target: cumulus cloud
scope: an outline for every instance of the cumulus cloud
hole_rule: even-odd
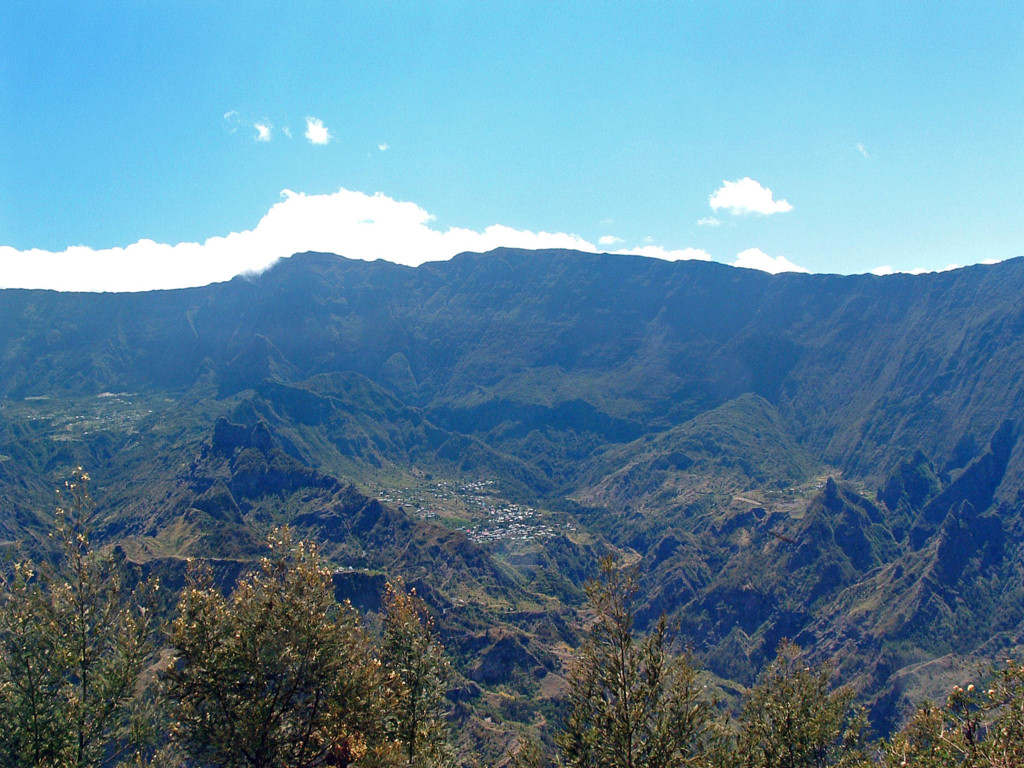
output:
[[[716,227],[720,226],[722,222],[715,217],[705,217],[700,219],[696,222],[698,226]]]
[[[381,143],[377,145],[380,152],[384,152],[388,150],[390,148],[388,144],[386,143]]]
[[[750,248],[738,253],[736,260],[732,262],[732,266],[763,271],[773,274],[784,272],[792,272],[809,273],[808,269],[797,265],[782,256],[773,257],[765,253],[758,248]]]
[[[711,261],[711,256],[705,250],[695,248],[675,249],[666,249],[660,246],[648,245],[634,249],[621,249],[613,252],[617,254],[635,255],[671,261],[681,261],[690,260]]]
[[[320,119],[307,116],[305,137],[313,144],[318,145],[326,145],[330,141],[332,137],[328,129]]]
[[[255,137],[256,141],[265,142],[271,141],[272,137],[272,125],[268,122],[267,121],[254,123],[254,127],[257,132]]]
[[[775,200],[772,191],[749,177],[745,177],[736,181],[724,181],[721,187],[709,196],[709,204],[714,211],[725,210],[734,215],[755,214],[769,215],[791,211],[793,207],[785,200]]]
[[[868,151],[863,143],[858,143],[855,145],[858,152],[865,158],[869,157]]]
[[[40,288],[87,291],[136,291],[196,286],[230,279],[236,275],[262,271],[281,258],[303,251],[325,251],[365,260],[383,259],[413,266],[427,261],[442,260],[464,251],[484,252],[502,246],[530,249],[561,248],[595,252],[597,247],[573,234],[534,232],[494,224],[481,232],[462,228],[432,229],[432,216],[414,203],[397,201],[382,194],[370,195],[344,189],[332,194],[308,195],[284,190],[281,201],[275,204],[253,229],[195,243],[166,244],[144,239],[122,248],[94,249],[79,245],[57,253],[36,249],[24,251],[0,245],[0,288]]]
[[[623,243],[625,241],[621,238],[616,236],[610,235],[605,235],[600,237],[598,241],[598,245],[603,246],[611,246]]]

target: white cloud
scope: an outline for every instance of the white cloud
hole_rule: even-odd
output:
[[[698,226],[716,227],[720,226],[722,222],[715,217],[705,217],[700,219],[696,222]]]
[[[430,261],[444,260],[462,252],[485,252],[500,247],[531,249],[567,249],[596,253],[599,247],[571,233],[520,230],[495,223],[481,231],[455,227],[442,230],[432,228],[433,216],[415,203],[398,201],[379,193],[371,195],[342,188],[333,194],[309,195],[287,190],[252,229],[205,240],[174,245],[143,239],[125,247],[101,249],[77,245],[59,253],[37,249],[22,251],[0,244],[0,288],[40,288],[67,291],[136,291],[190,287],[228,280],[237,275],[259,273],[280,259],[305,250],[336,253],[346,257],[367,260],[381,259],[411,266]],[[670,260],[711,260],[709,253],[697,248],[668,249],[652,244],[632,249],[621,249],[614,252]],[[787,262],[763,256],[777,266]]]
[[[732,266],[743,268],[754,269],[774,274],[785,272],[794,272],[809,273],[808,269],[797,265],[782,256],[772,257],[757,248],[749,248],[737,254],[736,260],[732,262]]]
[[[870,270],[869,274],[880,276],[886,276],[896,274],[904,274],[917,275],[949,271],[962,268],[962,265],[951,263],[944,267],[935,269],[929,269],[921,267],[913,268],[905,270],[898,270],[888,265],[883,265]],[[982,263],[999,263],[996,261],[990,260]]]
[[[307,128],[304,136],[313,144],[320,145],[326,145],[330,141],[332,137],[328,129],[320,119],[307,116],[306,121]]]
[[[257,132],[255,140],[261,142],[269,142],[272,138],[272,126],[269,122],[266,121],[262,122],[258,122],[253,125]]]
[[[864,158],[868,158],[869,155],[864,144],[862,143],[858,143],[855,145],[857,150]]]
[[[282,129],[283,134],[288,138],[292,138],[292,134],[290,129],[288,126],[284,126]]]
[[[701,249],[692,248],[678,249],[666,249],[660,246],[649,245],[633,249],[621,249],[613,252],[617,254],[636,255],[671,261],[697,260],[704,261],[711,261],[711,255]]]
[[[429,226],[434,217],[414,203],[397,201],[382,194],[370,195],[343,189],[333,194],[307,195],[286,190],[254,229],[211,238],[202,243],[164,244],[145,239],[122,248],[94,249],[79,245],[58,253],[36,249],[21,251],[9,246],[0,246],[0,288],[39,288],[87,291],[135,291],[196,286],[230,279],[238,274],[260,272],[281,258],[303,251],[324,251],[364,260],[382,259],[414,266],[427,261],[447,259],[463,251],[485,252],[501,246],[529,249],[560,248],[597,252],[596,246],[573,234],[523,231],[497,224],[480,231],[453,227],[441,232]]]
[[[623,243],[625,241],[621,238],[616,236],[610,235],[605,235],[600,237],[598,241],[598,245],[603,246],[611,246]]]
[[[774,200],[772,191],[749,177],[745,177],[734,182],[724,181],[721,187],[709,196],[709,203],[714,212],[724,209],[734,215],[739,215],[755,213],[765,215],[792,211],[792,206],[785,200]]]
[[[378,150],[382,152],[386,151],[390,148],[388,144],[386,143],[382,143],[378,144]]]
[[[225,131],[232,134],[237,131],[242,122],[240,114],[235,110],[230,110],[224,114],[222,120],[222,124]]]

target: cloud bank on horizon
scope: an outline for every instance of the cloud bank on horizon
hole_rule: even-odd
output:
[[[25,288],[96,292],[126,292],[193,287],[229,280],[237,275],[260,273],[282,258],[306,251],[329,252],[360,260],[385,260],[409,266],[448,259],[461,252],[486,252],[502,246],[527,249],[568,249],[595,253],[624,242],[613,235],[602,236],[596,245],[577,235],[560,232],[533,232],[496,224],[479,231],[454,226],[442,232],[431,227],[434,217],[416,203],[399,201],[380,193],[372,195],[342,188],[336,193],[313,195],[284,190],[281,201],[273,205],[253,229],[210,238],[205,241],[169,244],[143,239],[124,247],[101,249],[77,246],[58,252],[0,246],[0,288]],[[711,198],[711,205],[735,213],[789,211],[792,207],[784,200],[775,201],[771,192],[749,178],[725,183]],[[731,265],[773,273],[810,271],[781,256],[770,256],[758,248],[749,248],[737,254]],[[635,248],[620,248],[607,252],[670,260],[712,260],[711,254],[700,248],[669,249],[650,243]],[[330,140],[330,133],[311,117],[308,128],[317,142]],[[890,267],[879,267],[875,274],[889,274]],[[268,121],[264,127],[268,136],[272,130]]]
[[[332,194],[310,195],[284,190],[281,201],[275,204],[253,229],[210,239],[173,245],[144,239],[122,248],[95,249],[80,245],[58,252],[35,249],[23,251],[0,245],[0,288],[42,288],[69,291],[136,291],[190,287],[228,280],[237,275],[261,272],[283,257],[306,251],[323,251],[363,260],[382,259],[411,266],[449,258],[463,251],[486,251],[502,246],[536,249],[554,247],[596,252],[594,245],[572,234],[522,231],[496,224],[480,232],[458,227],[441,231],[431,228],[432,215],[414,203],[397,201],[383,194],[370,195],[344,189]],[[686,251],[660,251],[664,259],[693,257]]]
[[[773,274],[778,274],[784,272],[796,272],[809,274],[810,270],[795,264],[783,256],[772,257],[758,248],[749,248],[738,254],[736,260],[732,262],[732,266],[763,271]]]
[[[202,243],[190,242],[172,245],[143,239],[125,247],[98,249],[78,245],[57,253],[40,249],[22,250],[0,245],[0,288],[39,288],[66,291],[123,292],[192,287],[228,280],[237,275],[261,272],[280,259],[304,251],[330,252],[361,260],[381,259],[410,266],[449,258],[461,252],[485,252],[501,246],[529,249],[560,248],[597,253],[597,246],[574,234],[524,231],[496,224],[479,231],[455,227],[440,231],[431,227],[433,216],[415,203],[398,201],[380,193],[371,195],[342,188],[333,194],[309,195],[287,190],[253,229],[211,238]],[[701,249],[666,249],[652,244],[636,249],[615,251],[671,260],[690,259],[711,260],[711,256]]]

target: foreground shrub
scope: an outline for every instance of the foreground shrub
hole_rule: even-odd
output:
[[[594,620],[570,675],[569,712],[564,729],[557,739],[565,765],[582,768],[669,768],[688,764],[700,753],[709,710],[697,681],[696,672],[688,657],[674,657],[668,652],[666,625],[663,618],[648,636],[641,638],[634,634],[633,598],[636,588],[633,579],[607,558],[602,565],[603,580],[588,585],[588,597]]]
[[[154,625],[151,595],[156,583],[128,589],[125,571],[115,558],[92,551],[89,534],[93,507],[87,488],[88,476],[79,468],[65,485],[55,517],[53,537],[61,547],[56,566],[16,562],[0,583],[0,765],[7,767],[36,766],[49,768],[107,766],[139,753],[152,740],[154,720],[146,705],[149,695],[142,682],[143,671],[152,660]]]
[[[172,742],[197,765],[258,768],[371,765],[387,750],[382,735],[382,675],[356,611],[347,603],[339,605],[334,598],[331,575],[311,543],[293,543],[288,530],[277,530],[269,539],[275,555],[262,561],[258,571],[240,582],[228,599],[214,588],[207,573],[194,573],[180,600],[179,615],[171,627],[170,642],[175,661],[166,674],[166,695],[173,704]]]
[[[399,745],[405,765],[421,768],[446,768],[454,764],[446,715],[449,708],[445,698],[450,670],[443,648],[434,631],[434,625],[424,602],[412,591],[406,592],[400,583],[397,588],[388,583],[384,598],[384,629],[381,647],[381,660],[384,672],[389,712],[385,719],[385,734]]]

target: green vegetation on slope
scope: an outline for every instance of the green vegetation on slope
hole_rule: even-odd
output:
[[[583,587],[605,554],[638,567],[637,626],[648,631],[663,613],[682,627],[698,658],[734,693],[752,684],[786,636],[794,638],[870,704],[872,726],[883,733],[901,721],[912,702],[942,694],[979,660],[1018,654],[1024,601],[1024,457],[1013,426],[1022,422],[1022,261],[916,277],[768,275],[716,265],[585,254],[504,250],[411,269],[320,254],[296,255],[260,276],[200,289],[119,296],[0,291],[0,545],[54,560],[47,509],[52,488],[77,465],[93,468],[99,505],[94,541],[176,590],[184,584],[187,557],[204,559],[219,586],[228,589],[263,555],[266,533],[281,523],[318,542],[331,565],[337,591],[377,615],[385,582],[400,576],[432,605],[459,678],[462,736],[499,754],[520,726],[543,729],[555,717],[566,686],[564,660],[581,637]]]

